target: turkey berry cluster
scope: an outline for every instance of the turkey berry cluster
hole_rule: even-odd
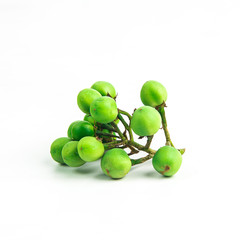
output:
[[[84,89],[80,91],[77,97],[77,104],[81,111],[86,114],[83,119],[72,122],[68,128],[67,133],[67,137],[62,137],[55,140],[51,145],[50,152],[53,159],[60,164],[66,165],[70,167],[79,167],[88,162],[96,161],[100,159],[100,163],[103,173],[113,179],[119,179],[124,177],[130,170],[132,166],[142,163],[148,160],[152,159],[152,164],[155,170],[164,176],[173,176],[179,169],[182,162],[182,155],[186,149],[176,149],[171,140],[166,121],[165,111],[167,95],[166,89],[161,83],[151,80],[144,83],[141,89],[140,97],[144,106],[134,110],[133,114],[130,114],[126,111],[119,109],[116,102],[117,93],[114,87],[111,83],[103,81],[98,81],[89,88]],[[154,135],[162,128],[164,131],[166,142],[165,146],[160,147],[157,151],[150,147]],[[140,138],[146,138],[146,144],[142,145],[134,140],[134,136],[133,132]],[[131,156],[140,152],[146,152],[146,156],[136,159],[130,159]],[[123,132],[119,125],[122,124]],[[129,149],[128,153],[125,149]]]

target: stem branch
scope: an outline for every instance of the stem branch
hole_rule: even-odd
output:
[[[120,113],[119,112],[118,117],[119,119],[122,123],[127,131],[128,131],[130,140],[133,140],[133,136],[132,129],[130,127],[126,122]]]
[[[144,162],[150,159],[155,155],[151,154],[148,154],[147,156],[137,159],[131,159],[132,165],[133,166]]]

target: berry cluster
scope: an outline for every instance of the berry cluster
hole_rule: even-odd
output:
[[[116,99],[117,95],[114,87],[109,82],[99,81],[93,84],[92,87],[80,91],[77,97],[77,103],[82,112],[86,114],[83,121],[75,121],[70,124],[67,133],[68,137],[57,138],[52,144],[50,150],[52,158],[58,163],[67,165],[71,167],[79,167],[86,163],[101,159],[101,167],[103,172],[108,176],[114,179],[123,178],[130,170],[132,166],[142,163],[152,158],[152,165],[156,171],[165,176],[173,176],[179,169],[182,162],[182,155],[186,149],[176,149],[171,140],[167,127],[167,123],[165,113],[165,103],[167,99],[167,91],[161,83],[151,80],[145,83],[142,87],[140,96],[144,106],[134,110],[132,115],[127,112],[117,108]],[[153,137],[158,131],[162,125],[166,139],[166,145],[160,148],[156,151],[150,148]],[[133,132],[141,138],[146,137],[147,140],[145,145],[141,145],[134,140]],[[137,159],[130,159],[131,155],[139,153],[139,151],[147,152],[147,156]],[[124,132],[118,127],[119,122],[124,126]],[[123,149],[130,149],[129,154]]]

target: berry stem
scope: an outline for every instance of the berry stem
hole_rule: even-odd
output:
[[[125,141],[120,141],[122,140],[118,141],[114,141],[104,144],[104,146],[105,150],[109,150],[116,147],[123,145],[124,146],[125,145]]]
[[[154,154],[153,155],[157,152],[156,151],[150,148],[146,148],[146,146],[144,146],[134,141],[128,141],[128,143],[127,141],[128,145],[131,145],[135,147],[139,150],[144,151],[150,154]]]
[[[131,159],[132,165],[132,166],[143,163],[152,158],[153,158],[154,155],[152,154],[148,154],[147,156],[137,159]]]
[[[168,145],[174,147],[174,146],[171,140],[169,130],[168,132],[167,123],[165,112],[165,109],[164,108],[166,107],[165,103],[164,103],[160,105],[157,110],[158,110],[161,116],[162,120],[162,124],[166,140],[166,145]]]
[[[129,119],[130,122],[132,118],[132,117],[129,113],[120,109],[118,109],[119,113],[120,113],[127,116]]]
[[[130,127],[126,122],[120,113],[119,112],[118,117],[119,119],[122,123],[127,131],[128,131],[130,140],[133,140],[133,136],[132,129]]]
[[[150,135],[152,136],[147,136],[147,142],[145,146],[145,148],[149,148],[150,146],[154,135]]]
[[[118,127],[116,123],[115,122],[111,122],[112,125],[115,130],[116,130],[120,137],[123,141],[127,139],[125,137],[119,128]]]
[[[101,124],[101,127],[108,130],[114,132],[118,132],[115,130],[116,129],[111,126],[107,124]]]
[[[96,129],[95,134],[101,136],[105,136],[117,138],[121,138],[119,136],[109,133],[105,133],[98,130],[97,131]]]
[[[166,118],[165,109],[163,109],[167,106],[166,105],[164,101],[161,105],[156,107],[156,108],[160,114],[162,119],[162,124],[166,140],[166,144],[164,145],[168,145],[171,146],[175,148],[170,137],[170,134],[167,127],[167,122]],[[185,151],[185,147],[184,149],[178,149],[179,152],[183,155]]]

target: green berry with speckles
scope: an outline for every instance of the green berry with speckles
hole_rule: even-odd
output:
[[[94,100],[102,96],[101,95],[98,91],[97,91],[93,89],[89,88],[85,89],[82,89],[84,90],[80,91],[77,97],[77,103],[79,107],[82,111],[82,112],[90,114],[90,106],[93,101]]]
[[[98,98],[93,101],[90,107],[90,111],[91,115],[97,122],[105,124],[108,123],[112,122],[117,118],[118,112],[117,105],[114,99],[105,96],[105,97]]]
[[[143,86],[142,87],[140,95],[142,101],[144,105],[155,107],[160,105],[167,100],[167,93],[166,89],[162,84],[158,82],[153,80],[148,80],[150,81],[145,82]]]
[[[165,176],[172,176],[175,174],[176,174],[180,167],[182,162],[182,156],[180,152],[175,148],[170,146],[165,146],[163,147],[162,147],[157,151],[152,160],[152,163],[155,170],[161,174]]]
[[[57,139],[51,144],[50,151],[51,155],[53,159],[57,162],[61,164],[65,164],[62,157],[62,150],[65,144],[71,141],[71,139],[66,137],[62,137]]]
[[[161,117],[157,110],[151,107],[147,106],[143,106],[143,107],[138,108],[133,114],[131,121],[131,125],[132,129],[137,135],[142,136],[150,136],[156,134],[159,129],[161,125]]]
[[[85,137],[81,139],[78,144],[78,151],[79,155],[84,161],[89,162],[95,161],[101,158],[105,151],[104,146],[101,141],[98,140],[94,137]]]
[[[132,166],[131,161],[128,155],[123,149],[115,148],[106,152],[101,160],[101,167],[104,173],[108,176],[114,179],[118,179],[122,178],[130,171],[131,167]]]
[[[79,155],[77,149],[78,141],[72,141],[65,144],[62,150],[62,156],[64,163],[71,167],[79,167],[86,163],[82,160]]]
[[[113,98],[117,97],[116,96],[116,91],[112,84],[108,82],[104,81],[98,81],[94,83],[91,88],[96,90],[103,96],[109,96]]]
[[[86,121],[76,121],[70,125],[68,131],[68,137],[72,139],[77,141],[86,136],[94,136],[94,128],[92,124]]]

